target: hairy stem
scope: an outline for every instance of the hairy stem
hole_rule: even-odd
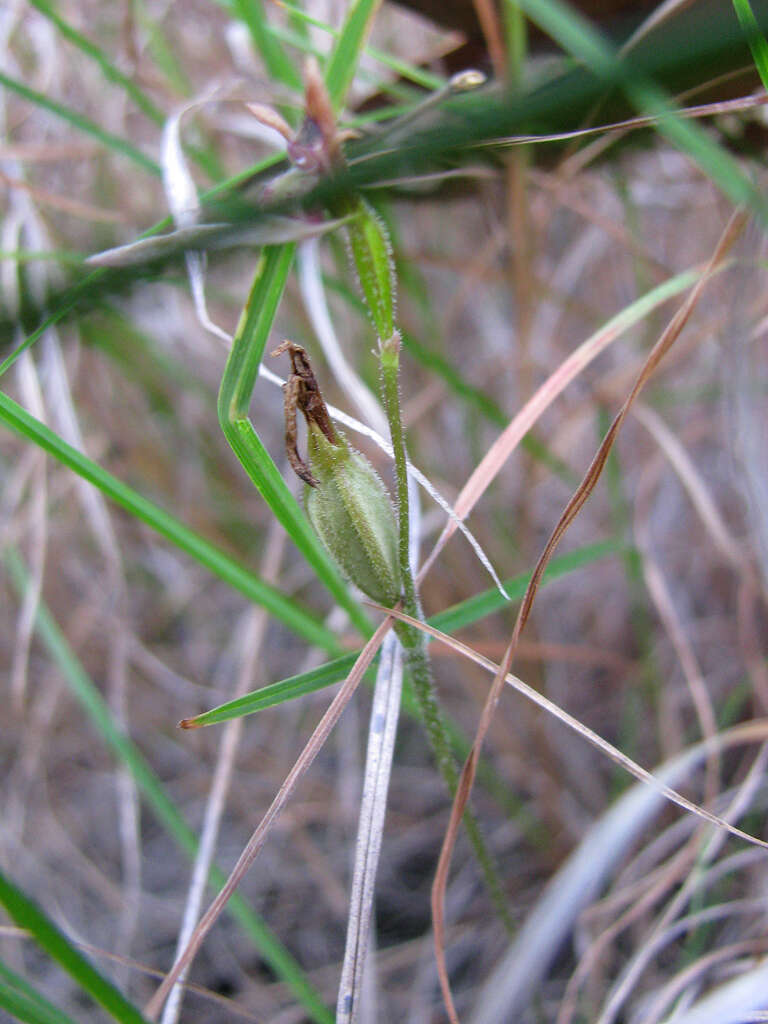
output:
[[[395,459],[398,503],[398,549],[403,590],[402,605],[405,612],[416,619],[422,616],[409,557],[410,523],[407,478],[407,455],[400,411],[399,386],[399,357],[401,342],[396,332],[379,346],[382,380],[382,394],[389,423]],[[458,772],[435,692],[425,636],[419,629],[400,621],[394,627],[403,647],[421,718],[439,770],[452,796],[457,792]],[[497,871],[474,816],[467,809],[463,817],[465,827],[490,895],[501,920],[510,933],[513,929],[502,886]]]

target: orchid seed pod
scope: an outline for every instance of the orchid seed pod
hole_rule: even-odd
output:
[[[372,600],[390,607],[400,599],[401,589],[398,553],[398,531],[390,497],[382,481],[366,458],[351,448],[344,437],[334,428],[305,350],[293,342],[285,341],[271,354],[276,355],[288,352],[292,365],[292,372],[284,387],[287,454],[292,468],[306,484],[305,507],[311,523],[329,553],[347,578]],[[308,461],[302,458],[297,450],[296,410],[302,411],[307,424]]]
[[[308,445],[309,463],[317,486],[306,485],[305,506],[310,521],[321,540],[346,577],[372,600],[389,607],[400,599],[400,577],[398,557],[398,533],[391,500],[382,481],[366,458],[350,447],[338,433],[334,445],[313,422],[308,427]]]

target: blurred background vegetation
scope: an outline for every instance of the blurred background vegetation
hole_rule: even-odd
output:
[[[228,872],[330,699],[323,689],[249,717],[225,754],[221,726],[182,733],[177,721],[358,648],[361,640],[252,486],[221,433],[215,408],[227,347],[199,322],[178,238],[128,269],[91,270],[82,259],[170,223],[164,124],[183,109],[184,152],[202,199],[201,218],[233,230],[264,223],[260,187],[288,165],[244,103],[269,105],[297,124],[305,54],[325,58],[350,12],[369,6],[373,26],[346,99],[348,172],[318,184],[302,202],[310,211],[360,186],[390,228],[399,286],[398,318],[404,337],[402,400],[411,459],[452,502],[494,441],[546,381],[556,395],[497,473],[467,523],[504,580],[528,574],[652,347],[713,251],[737,203],[753,218],[629,419],[593,496],[570,530],[524,634],[515,674],[650,770],[710,739],[709,755],[685,763],[670,785],[762,838],[766,796],[762,720],[768,710],[765,597],[768,576],[765,255],[766,9],[726,0],[686,3],[580,2],[568,10],[542,0],[524,5],[538,28],[511,2],[372,4],[124,0],[121,4],[27,0],[0,11],[2,379],[0,404],[2,679],[0,862],[7,919],[0,918],[0,1016],[34,1021],[132,1019],[124,1006],[97,1008],[72,951],[81,951],[139,1008],[172,962],[190,880],[190,854],[223,759],[234,765],[220,795],[215,861]],[[697,1007],[711,1021],[765,1020],[765,854],[663,804],[625,804],[631,778],[601,752],[517,694],[506,693],[497,711],[472,803],[500,867],[510,911],[534,963],[494,916],[465,841],[459,843],[448,895],[448,964],[462,1021],[660,1021]],[[219,920],[196,959],[182,1021],[330,1021],[338,987],[370,697],[361,687],[240,889],[241,903]],[[429,892],[451,804],[416,720],[401,718],[377,890],[370,1020],[445,1021],[435,970]],[[318,243],[330,318],[348,363],[375,392],[374,339],[337,233]],[[490,677],[452,650],[432,644],[437,689],[462,751],[474,733]],[[206,281],[209,315],[233,333],[260,258],[255,245],[210,251]],[[454,537],[423,582],[422,603],[429,618],[492,587],[469,546]],[[269,337],[307,346],[330,402],[355,412],[317,340],[312,310],[292,274]],[[504,655],[517,608],[490,597],[480,611],[463,610],[441,626],[496,662]],[[259,380],[250,414],[271,457],[284,472],[282,394]],[[18,923],[24,893],[65,933],[64,971],[32,921]],[[599,355],[561,389],[566,360],[591,336],[604,341]],[[471,65],[489,81],[463,96],[448,93],[448,76]],[[580,848],[587,865],[547,904],[548,884]],[[737,979],[757,994],[726,999],[731,1017],[703,1002]],[[421,528],[426,553],[446,519],[425,497]],[[376,448],[359,441],[391,485],[391,467]]]

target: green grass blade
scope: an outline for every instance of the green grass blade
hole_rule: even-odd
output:
[[[378,91],[391,97],[404,101],[404,109],[410,109],[422,94],[415,92],[412,86],[399,82],[382,82],[380,76],[364,67],[359,69],[360,79],[374,85]],[[293,30],[275,25],[270,25],[270,30],[277,39],[293,47],[301,53],[315,56],[321,64],[326,58],[325,52],[310,39]],[[388,106],[377,112],[380,118],[385,113],[391,116],[392,107]],[[338,36],[338,30],[333,30],[325,26],[334,36]],[[350,123],[357,120],[350,118]],[[369,53],[367,46],[364,52]]]
[[[312,693],[338,682],[349,674],[359,654],[359,651],[340,657],[319,667],[261,688],[183,722],[184,728],[196,728],[224,722],[260,711]]]
[[[21,976],[15,972],[0,960],[0,1008],[5,1009],[19,1020],[33,1024],[77,1024],[74,1020],[43,996]]]
[[[187,727],[198,727],[225,722],[300,697],[336,683],[346,678],[360,652],[353,652],[302,674],[274,683],[203,713],[185,722]],[[474,623],[509,606],[496,587],[492,588],[431,617],[427,622],[444,632],[450,633]],[[618,541],[610,540],[584,547],[552,560],[542,580],[544,585],[624,549]],[[504,582],[504,586],[511,599],[521,599],[530,579],[530,573],[523,573]],[[404,705],[415,714],[415,705],[411,694]]]
[[[367,45],[362,48],[366,55],[394,72],[400,77],[428,90],[436,90],[442,88],[446,83],[445,77],[433,73],[397,58],[382,50]],[[327,33],[335,40],[340,36],[341,32],[286,0],[281,0],[281,6],[286,10],[298,21],[306,25],[310,25]]]
[[[233,0],[232,7],[233,13],[242,20],[249,29],[255,48],[261,56],[270,77],[291,89],[301,91],[302,86],[301,76],[293,63],[285,53],[276,36],[272,33],[262,5],[261,0]]]
[[[371,633],[368,618],[351,595],[346,584],[333,564],[265,447],[248,416],[248,408],[262,357],[293,259],[296,246],[266,247],[234,338],[221,384],[218,403],[219,423],[230,445],[252,481],[298,548],[334,597],[348,613],[356,626],[365,634]]]
[[[62,18],[46,0],[29,0],[30,4],[53,23],[60,35],[75,46],[98,65],[106,79],[121,88],[144,113],[157,124],[164,124],[165,114],[154,103],[148,95],[133,81],[119,70],[110,58],[104,51]]]
[[[739,22],[746,36],[764,89],[768,90],[768,42],[761,31],[750,5],[749,0],[732,0]]]
[[[349,7],[345,22],[335,42],[327,63],[325,73],[325,80],[332,106],[338,112],[343,106],[346,95],[353,80],[362,51],[373,20],[381,0],[353,0]]]
[[[12,1019],[30,1024],[75,1024],[72,1018],[50,1003],[44,1004],[37,1000],[30,998],[18,990],[0,980],[0,1010],[5,1010],[10,1014]]]
[[[116,724],[106,703],[67,642],[44,603],[39,603],[35,627],[50,656],[61,672],[72,692],[115,759],[127,767],[147,803],[183,852],[192,860],[198,850],[197,838],[182,817],[143,755],[131,740]],[[250,908],[240,895],[235,892],[226,907],[277,975],[284,979],[317,1024],[332,1024],[332,1017],[314,988],[306,979],[300,967],[267,926]],[[15,586],[23,595],[28,585],[28,577],[23,563],[15,551],[6,548],[4,559]],[[209,881],[217,890],[223,886],[228,875],[214,864],[209,872]]]
[[[520,0],[520,5],[529,17],[571,54],[607,83],[620,86],[637,109],[658,119],[657,130],[676,146],[688,154],[732,202],[746,204],[764,220],[768,222],[768,203],[742,170],[740,164],[693,122],[684,120],[678,115],[665,92],[619,59],[611,47],[589,22],[561,0]]]
[[[146,1024],[146,1020],[138,1009],[125,998],[120,991],[95,968],[70,942],[65,935],[47,916],[39,907],[0,870],[0,901],[13,921],[20,927],[29,931],[39,946],[71,976],[73,980],[115,1019],[123,1024]]]
[[[0,391],[0,420],[17,433],[41,447],[65,466],[87,480],[127,511],[151,527],[176,546],[255,603],[261,605],[310,643],[316,644],[329,651],[337,651],[337,643],[333,634],[309,613],[274,587],[266,583],[167,512],[106,471],[67,443],[5,394]]]
[[[527,27],[525,17],[516,0],[502,0],[502,17],[508,67],[507,71],[509,81],[517,83],[520,79],[528,51]]]
[[[163,31],[160,20],[154,17],[143,0],[134,0],[132,7],[136,21],[146,37],[148,50],[156,67],[165,78],[175,93],[182,97],[190,97],[193,92],[193,86],[184,68],[175,55],[171,46]],[[158,12],[162,20],[163,14]]]
[[[0,71],[0,85],[4,86],[40,108],[45,109],[64,120],[80,131],[94,138],[108,149],[127,158],[144,170],[161,178],[161,170],[158,164],[126,140],[106,131],[94,122],[82,115],[38,92]]]

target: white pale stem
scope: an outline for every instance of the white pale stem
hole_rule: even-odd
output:
[[[363,992],[363,977],[371,928],[377,868],[381,846],[389,781],[400,706],[403,673],[402,650],[394,633],[389,633],[384,641],[377,677],[370,722],[367,754],[351,893],[345,952],[337,1003],[337,1024],[355,1024],[359,1017]]]

